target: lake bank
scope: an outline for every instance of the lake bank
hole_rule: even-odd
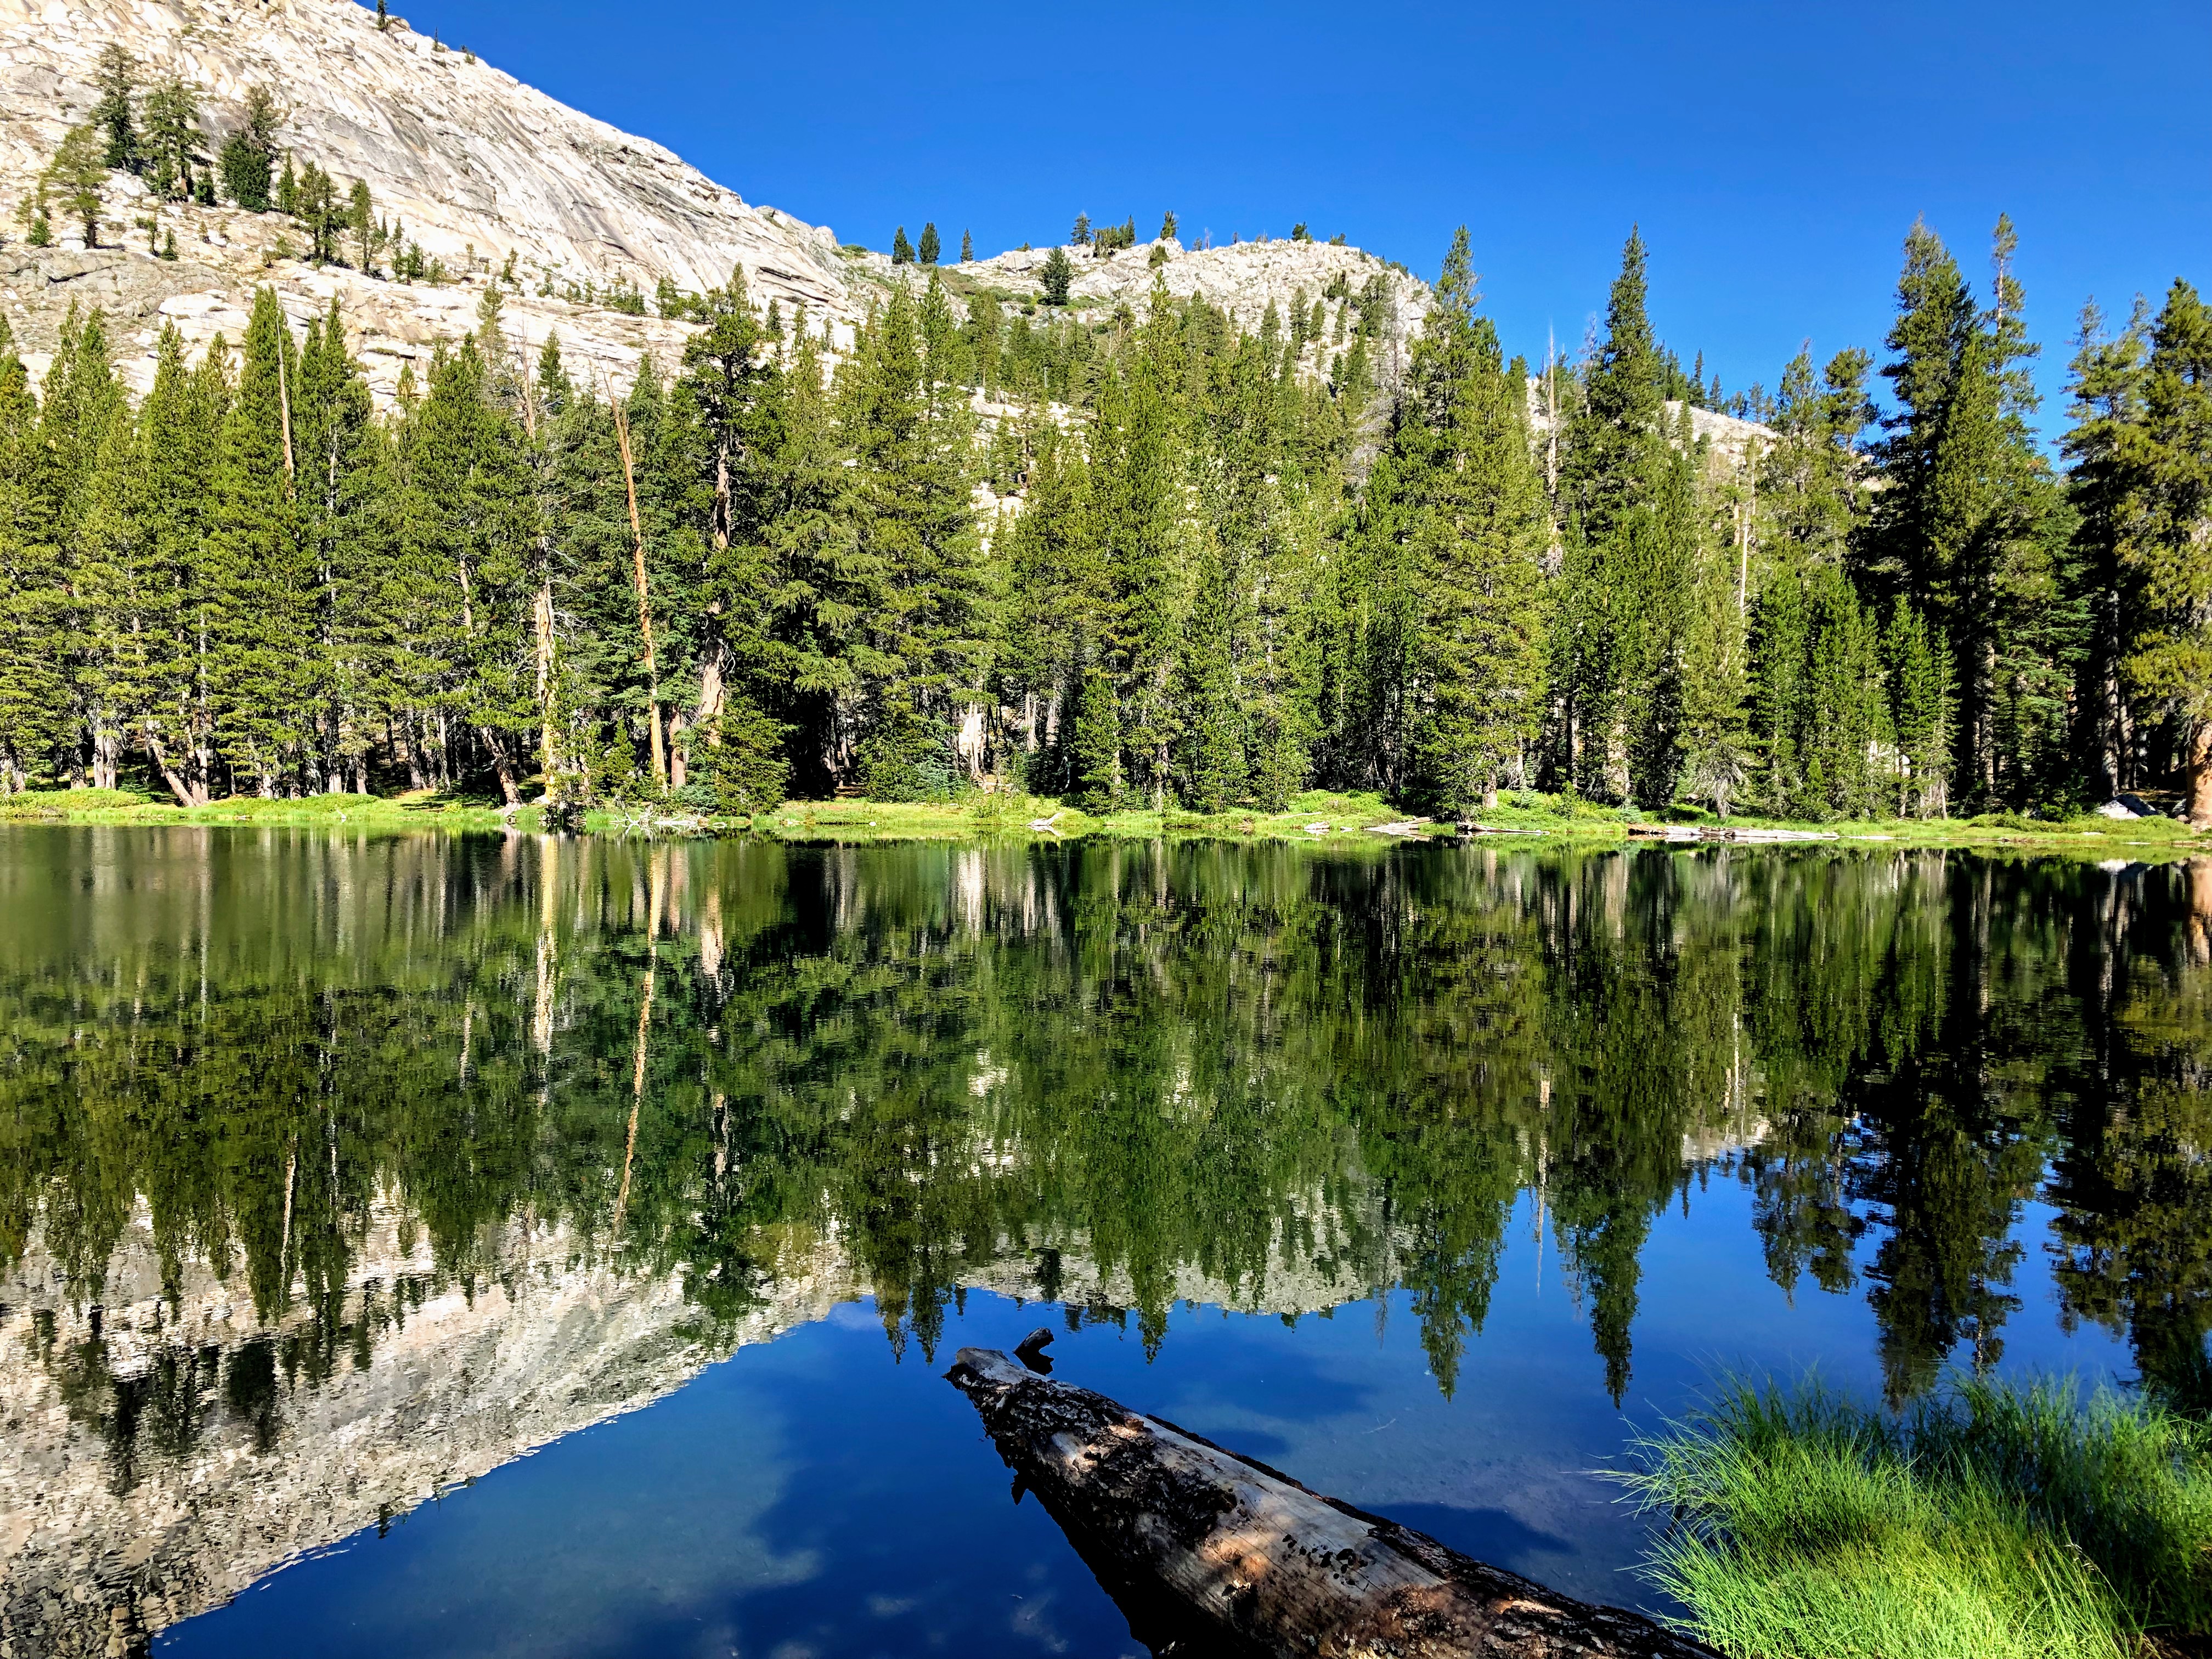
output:
[[[599,809],[585,815],[587,833],[716,836],[752,834],[784,841],[854,844],[909,841],[1063,840],[1088,836],[1147,840],[1185,838],[1304,843],[1454,838],[1461,826],[1410,814],[1371,793],[1309,791],[1280,812],[1239,811],[1208,815],[1169,808],[1089,812],[1047,797],[982,793],[946,802],[793,801],[749,817],[720,817],[673,806]],[[1690,808],[1660,817],[1571,798],[1516,792],[1474,817],[1467,838],[1544,839],[1601,845],[1660,839],[1663,829],[1685,845],[1688,834],[1761,840],[1774,832],[1820,844],[1889,844],[1909,848],[2021,848],[2143,862],[2212,852],[2212,836],[2162,816],[2118,820],[2091,813],[2051,821],[1999,813],[1956,819],[1889,819],[1820,823],[1736,815],[1723,821]],[[273,799],[239,796],[193,808],[123,790],[40,791],[0,799],[0,823],[326,828],[367,835],[428,829],[458,831],[543,830],[545,816],[534,805],[506,810],[488,798],[427,790],[396,796],[326,795]]]

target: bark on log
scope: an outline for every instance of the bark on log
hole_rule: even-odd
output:
[[[1016,1471],[1015,1495],[1033,1491],[1128,1617],[1133,1633],[1159,1654],[1236,1652],[1318,1659],[1719,1659],[1714,1650],[1632,1612],[1577,1602],[1514,1574],[1459,1554],[1425,1535],[1312,1492],[1289,1477],[1094,1392],[1031,1373],[994,1350],[963,1348],[947,1376],[974,1403],[1005,1462]]]

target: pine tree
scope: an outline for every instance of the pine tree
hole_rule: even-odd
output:
[[[98,247],[99,217],[107,170],[102,138],[92,125],[72,126],[64,135],[41,177],[38,200],[42,214],[48,203],[80,228],[87,248]]]
[[[63,584],[54,539],[50,477],[41,453],[40,408],[5,319],[0,317],[0,794],[13,793],[45,780],[65,739],[68,705],[60,670]]]
[[[366,380],[347,350],[342,320],[334,301],[325,316],[311,326],[300,357],[300,385],[295,422],[296,484],[295,491],[303,552],[313,587],[310,607],[315,641],[317,707],[312,711],[309,778],[331,794],[343,792],[347,774],[362,780],[372,734],[368,718],[380,630],[374,605],[374,502],[381,469],[381,440]]]
[[[941,248],[941,243],[933,222],[927,222],[924,226],[918,247],[918,263],[927,267],[937,264]]]
[[[236,781],[271,797],[297,762],[313,691],[312,580],[303,560],[294,494],[295,463],[290,405],[298,375],[297,351],[272,289],[258,290],[242,346],[239,379],[223,421],[214,471],[208,581],[208,692],[222,756]]]
[[[343,223],[351,233],[356,254],[356,268],[365,275],[374,275],[374,260],[378,241],[373,198],[367,180],[356,179],[349,191]]]
[[[1108,575],[1108,600],[1100,642],[1100,661],[1114,678],[1127,762],[1122,772],[1123,787],[1161,805],[1166,799],[1176,733],[1173,698],[1177,572],[1181,561],[1188,447],[1168,391],[1173,319],[1160,307],[1149,322],[1139,349],[1124,354],[1099,390],[1091,440],[1093,532]]]
[[[896,229],[892,245],[891,258],[894,265],[902,265],[913,263],[915,258],[914,250],[908,239],[903,225],[900,225]]]
[[[137,63],[122,45],[112,42],[101,48],[94,78],[100,94],[92,112],[92,123],[105,137],[104,164],[110,170],[143,171],[143,160],[132,102],[137,86]]]
[[[248,211],[264,212],[270,209],[276,130],[283,118],[268,88],[257,85],[247,91],[239,127],[225,140],[216,162],[222,177],[223,188],[236,205]]]
[[[1244,795],[1246,781],[1245,740],[1235,671],[1233,637],[1234,576],[1227,562],[1218,551],[1200,568],[1196,599],[1182,635],[1180,667],[1183,704],[1179,739],[1179,794],[1190,811],[1220,813]]]
[[[1538,732],[1543,705],[1540,605],[1547,522],[1525,423],[1525,373],[1509,374],[1492,324],[1475,315],[1476,295],[1468,239],[1462,226],[1446,255],[1427,325],[1414,348],[1406,400],[1397,416],[1387,466],[1378,465],[1367,492],[1372,567],[1380,605],[1370,653],[1370,706],[1379,712],[1375,776],[1426,807],[1455,816],[1493,799],[1503,773],[1525,777],[1525,751]]]
[[[972,262],[974,258],[974,248],[971,232],[963,228],[961,243],[960,263],[965,264]]]
[[[855,465],[852,507],[857,546],[880,580],[878,607],[860,621],[868,647],[863,661],[858,763],[865,786],[878,799],[915,799],[946,793],[951,787],[957,726],[981,684],[981,564],[971,520],[971,416],[957,386],[939,379],[930,349],[953,331],[941,287],[934,276],[919,308],[902,289],[868,331],[841,387],[841,422]]]
[[[1684,664],[1692,586],[1699,562],[1699,525],[1695,460],[1686,408],[1672,446],[1656,446],[1650,463],[1660,479],[1651,500],[1634,506],[1614,526],[1610,562],[1620,585],[1621,633],[1615,648],[1614,709],[1624,744],[1629,798],[1649,812],[1671,806],[1684,759]]]
[[[1119,699],[1111,674],[1093,662],[1082,666],[1074,685],[1073,705],[1066,723],[1071,734],[1070,795],[1078,805],[1095,812],[1109,811],[1123,803],[1121,758],[1123,744],[1119,716]]]
[[[1650,811],[1670,805],[1683,754],[1681,667],[1690,581],[1697,568],[1699,544],[1697,468],[1687,425],[1670,432],[1664,412],[1665,369],[1646,314],[1645,247],[1632,231],[1609,301],[1607,337],[1585,367],[1578,405],[1569,416],[1559,473],[1559,501],[1566,518],[1562,579],[1552,656],[1562,749],[1557,764],[1581,793],[1605,799],[1622,791]]]
[[[1085,670],[1092,666],[1085,642],[1098,636],[1106,580],[1093,538],[1089,469],[1080,443],[1048,422],[1024,441],[1034,450],[1023,511],[1002,537],[1006,594],[994,678],[1001,702],[1012,709],[1027,781],[1054,793],[1072,787],[1069,779],[1053,770],[1052,726],[1059,714],[1075,706]],[[1057,733],[1064,745],[1070,734],[1063,729]]]
[[[2089,640],[2089,617],[2065,553],[2069,535],[2059,489],[2026,421],[2036,401],[2025,365],[2036,349],[2026,340],[2010,223],[2001,217],[1993,240],[1992,306],[1978,310],[1955,263],[1931,230],[1917,222],[1907,240],[1898,321],[1888,341],[1897,356],[1887,368],[1900,406],[1880,452],[1885,484],[1880,516],[1867,537],[1872,574],[1907,596],[1942,629],[1958,681],[1953,775],[1979,804],[2037,805],[2072,793],[2065,761],[2067,702]]]
[[[1067,306],[1070,287],[1073,274],[1073,265],[1063,248],[1056,246],[1050,251],[1039,273],[1042,301],[1048,306],[1062,307]]]
[[[2129,446],[2133,499],[2120,557],[2142,592],[2142,617],[2131,641],[2126,670],[2135,688],[2171,721],[2188,820],[2199,827],[2212,825],[2212,640],[2203,618],[2212,611],[2212,313],[2192,285],[2177,279],[2151,327],[2140,439]]]
[[[1177,234],[1177,225],[1176,216],[1170,210],[1165,213],[1158,240],[1164,241],[1175,240]]]
[[[1947,815],[1952,743],[1952,672],[1945,647],[1905,599],[1899,599],[1884,638],[1892,728],[1899,757],[1896,785],[1898,810],[1902,816],[1937,817]]]
[[[1090,244],[1092,240],[1092,234],[1087,213],[1078,213],[1067,240],[1071,245],[1084,246]]]
[[[2119,557],[2134,509],[2134,461],[2142,437],[2144,382],[2150,320],[2147,304],[2139,295],[2128,324],[2117,336],[2107,334],[2102,313],[2092,301],[2081,314],[2069,388],[2074,424],[2061,445],[2071,465],[2067,489],[2075,516],[2075,550],[2086,589],[2095,597],[2079,692],[2079,741],[2095,792],[2104,796],[2136,787],[2136,751],[2123,668],[2132,611]]]
[[[138,415],[140,462],[135,475],[133,511],[138,523],[147,579],[147,685],[138,715],[150,763],[181,805],[204,805],[210,797],[216,762],[208,663],[210,559],[209,503],[223,411],[222,350],[215,345],[200,373],[187,369],[181,337],[168,325],[158,342],[155,380]]]

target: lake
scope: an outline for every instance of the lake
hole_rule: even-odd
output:
[[[1632,1572],[1649,1532],[1601,1474],[1729,1368],[1800,1375],[1904,1403],[1959,1366],[2130,1380],[2200,1353],[2212,1310],[2212,864],[2107,866],[1857,846],[1585,850],[1553,844],[1244,846],[1208,842],[872,847],[30,827],[0,833],[0,1638],[34,1654],[713,1656],[1137,1654],[1126,1621],[941,1377],[956,1349],[1054,1328],[1055,1371],[1576,1595],[1668,1611]]]

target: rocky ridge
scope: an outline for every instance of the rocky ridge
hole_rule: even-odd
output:
[[[693,325],[565,297],[620,285],[651,294],[664,276],[688,293],[721,284],[741,265],[755,301],[805,308],[839,343],[892,286],[921,276],[776,210],[749,203],[658,145],[573,110],[467,53],[341,0],[0,0],[0,307],[35,374],[42,373],[71,302],[106,313],[124,379],[140,392],[151,384],[154,343],[164,322],[175,324],[195,356],[221,331],[235,345],[255,289],[266,283],[297,325],[337,301],[374,392],[388,404],[404,368],[475,325],[486,292],[501,288],[507,338],[532,353],[552,331],[582,375],[627,386],[647,351],[665,368],[678,356]],[[68,126],[90,118],[98,56],[112,42],[133,52],[143,82],[172,73],[199,90],[204,150],[214,153],[255,84],[280,88],[289,103],[279,141],[341,181],[368,183],[379,211],[453,274],[447,283],[406,283],[301,260],[301,232],[283,216],[158,201],[129,173],[109,175],[98,247],[88,249],[58,223],[56,246],[32,249],[15,233],[15,216]],[[1170,242],[1164,272],[1170,294],[1201,293],[1249,326],[1343,274],[1355,290],[1384,264],[1356,249],[1273,241],[1190,251]],[[1079,248],[1072,307],[1079,316],[1142,301],[1152,284],[1146,248],[1103,260]],[[1043,251],[1021,251],[943,270],[956,309],[986,289],[1018,301],[1036,294]],[[1398,276],[1388,336],[1400,348],[1428,299],[1419,282]],[[162,261],[153,251],[173,234],[179,257]]]

